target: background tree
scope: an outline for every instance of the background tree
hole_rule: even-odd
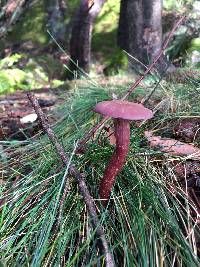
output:
[[[146,65],[148,65],[159,51],[161,49],[162,41],[162,0],[121,0],[120,13],[118,33],[118,44],[119,46],[141,62]],[[130,57],[130,62],[137,66],[141,67],[143,65],[137,63],[135,60]]]
[[[64,24],[65,22],[65,13],[67,8],[66,3],[66,1],[62,0],[50,0],[49,3],[47,10],[48,12],[48,28],[50,32],[53,36],[59,43],[64,41],[66,37]]]
[[[4,37],[6,34],[17,21],[19,18],[29,6],[33,1],[34,0],[8,0],[5,5],[1,7],[0,16],[0,38]]]
[[[106,0],[97,0],[93,1],[89,0],[81,0],[80,6],[79,7],[76,13],[74,18],[71,37],[70,44],[70,54],[71,58],[74,62],[78,64],[79,68],[82,68],[85,72],[89,73],[89,67],[91,56],[91,37],[93,26],[94,21],[97,16],[101,10],[102,7]],[[71,62],[70,63],[69,67],[72,72],[77,71],[79,71],[78,70],[77,66]]]

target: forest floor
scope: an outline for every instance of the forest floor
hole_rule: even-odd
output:
[[[30,115],[30,121],[31,119],[31,114],[35,113],[33,108],[28,100],[26,92],[21,90],[9,95],[4,96],[0,96],[0,140],[13,139],[17,139],[22,140],[28,136],[32,136],[35,132],[35,128],[27,128],[27,126],[30,126],[31,121],[27,122],[23,122],[23,118],[28,117],[26,116]],[[32,90],[32,91],[36,96],[44,112],[51,110],[63,102],[65,100],[61,96],[61,89],[56,90],[54,89],[44,88],[46,89]],[[26,130],[26,136],[22,133],[25,128]]]
[[[23,140],[34,135],[39,128],[29,127],[34,125],[32,121],[23,123],[24,119],[23,118],[34,114],[34,110],[29,101],[27,97],[27,92],[22,90],[18,90],[13,93],[2,95],[0,95],[0,140],[13,140],[11,139]],[[45,88],[30,90],[29,91],[33,92],[37,98],[42,109],[45,113],[52,110],[56,109],[59,105],[63,104],[66,98],[67,91],[71,89],[73,91],[75,87],[81,85],[87,84],[89,83],[85,80],[68,81],[63,85],[57,88],[49,88],[50,84]],[[98,83],[105,87],[116,87],[129,85],[131,83],[134,76],[127,76],[119,77],[115,76],[111,77],[103,77],[103,76],[96,79]],[[51,122],[55,122],[56,118],[51,115]]]
[[[97,102],[118,97],[128,90],[133,82],[129,76],[114,78],[102,78],[98,80],[76,81],[73,85],[74,89],[67,91],[63,89],[43,89],[34,91],[54,130],[58,138],[65,148],[66,153],[73,156],[73,162],[80,171],[85,174],[88,186],[98,208],[102,213],[102,222],[105,226],[109,243],[111,244],[116,260],[121,261],[125,256],[127,261],[132,262],[132,255],[137,259],[145,259],[149,257],[139,253],[144,247],[150,254],[152,260],[155,256],[158,260],[168,261],[162,254],[170,252],[173,256],[168,260],[172,263],[175,257],[189,265],[196,266],[196,253],[200,254],[199,233],[200,166],[199,159],[192,159],[186,155],[174,155],[171,150],[181,141],[187,148],[200,149],[200,136],[199,95],[197,94],[198,88],[194,79],[192,84],[167,82],[163,80],[157,88],[155,83],[147,79],[135,91],[129,100],[139,102],[149,96],[154,88],[158,91],[144,104],[154,111],[155,115],[153,119],[139,127],[132,124],[131,144],[127,162],[114,187],[110,205],[108,209],[103,209],[98,198],[98,185],[113,147],[109,139],[108,133],[103,127],[88,143],[84,154],[71,154],[77,141],[81,139],[99,120],[92,110]],[[53,255],[57,253],[59,259],[66,254],[69,262],[77,264],[84,261],[89,265],[90,261],[97,261],[100,254],[87,251],[89,238],[91,243],[89,248],[96,249],[91,245],[96,240],[90,235],[91,230],[84,205],[74,181],[69,177],[68,189],[70,193],[64,189],[65,169],[46,135],[41,132],[35,136],[40,127],[37,121],[30,123],[26,132],[27,125],[22,125],[23,118],[34,113],[25,93],[20,91],[0,98],[2,113],[2,121],[5,125],[2,137],[6,141],[0,142],[2,165],[0,165],[1,181],[3,185],[1,203],[5,203],[2,218],[2,237],[5,244],[4,249],[4,260],[21,263],[21,257],[16,255],[15,250],[20,256],[25,246],[29,253],[26,260],[30,262],[40,259],[47,261],[54,261]],[[151,246],[158,246],[158,249],[150,249],[147,239],[150,235],[153,231]],[[191,231],[195,231],[196,241],[188,243]],[[151,145],[152,139],[147,134],[152,133],[154,138],[160,142],[155,146]],[[71,246],[77,248],[68,256],[68,250]],[[172,146],[166,151],[166,142],[173,142]],[[9,133],[9,126],[14,124],[18,126]],[[125,252],[121,242],[127,245],[129,253]],[[51,248],[48,253],[42,249],[47,245]],[[12,134],[19,128],[18,136]],[[173,254],[174,245],[178,250]],[[8,114],[10,123],[5,120]],[[12,142],[17,139],[25,142]],[[182,237],[186,231],[187,238]],[[18,233],[13,238],[13,232]],[[6,126],[8,133],[5,137]],[[59,215],[60,221],[56,222]],[[12,244],[5,240],[11,240]],[[22,239],[17,237],[23,235]],[[37,248],[37,258],[35,258]],[[132,236],[130,240],[130,231]]]

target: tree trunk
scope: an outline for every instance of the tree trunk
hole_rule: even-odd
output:
[[[162,9],[162,0],[121,0],[120,15],[118,33],[118,45],[123,49],[142,63],[148,65],[158,53],[161,48],[162,42],[162,25],[161,21]],[[134,59],[130,57],[130,63],[136,66],[141,68],[142,65],[137,63]]]
[[[91,56],[91,35],[94,21],[97,16],[101,10],[103,5],[106,0],[81,0],[80,6],[75,16],[72,29],[72,33],[70,43],[70,55],[72,60],[69,65],[70,71],[74,73],[76,71],[80,74],[79,68],[83,69],[87,73],[89,73],[89,68]],[[73,79],[73,73],[71,77]],[[78,66],[77,68],[76,63]]]
[[[48,20],[48,28],[53,37],[60,43],[62,44],[66,37],[65,34],[65,28],[64,21],[65,19],[66,5],[65,1],[61,0],[49,0],[49,2],[47,10],[49,15]]]

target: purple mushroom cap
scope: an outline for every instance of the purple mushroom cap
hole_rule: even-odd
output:
[[[150,110],[146,108],[141,104],[131,102],[127,101],[117,100],[112,100],[110,101],[104,101],[99,103],[95,106],[94,111],[101,114],[105,116],[108,116],[114,118],[119,118],[129,120],[142,120],[149,119],[153,117],[153,112]]]

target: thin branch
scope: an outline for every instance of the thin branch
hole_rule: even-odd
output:
[[[163,78],[166,73],[168,66],[167,64],[167,66],[161,74],[161,75],[158,81],[155,86],[152,90],[149,95],[142,99],[140,103],[144,105],[147,103],[156,90],[160,84],[160,82],[161,82]]]
[[[176,22],[165,41],[162,47],[162,48],[156,57],[146,70],[143,75],[140,76],[134,83],[126,93],[122,96],[121,100],[124,100],[130,96],[131,94],[136,88],[140,83],[146,76],[154,67],[164,52],[164,51],[167,47],[175,31],[179,26],[185,18],[185,16],[183,16]],[[80,150],[81,148],[94,134],[109,118],[110,117],[106,116],[83,137],[79,142],[77,150]]]
[[[14,25],[18,18],[19,18],[26,8],[26,4],[27,0],[19,0],[17,1],[9,0],[6,5],[2,8],[2,10],[0,14],[0,20],[1,18],[0,25],[0,38],[4,37],[12,25]]]
[[[107,267],[113,267],[115,266],[113,258],[109,250],[108,242],[107,242],[104,231],[100,224],[97,214],[94,201],[88,190],[84,177],[81,175],[73,164],[72,163],[69,167],[69,173],[74,177],[77,182],[78,186],[87,208],[91,221],[93,228],[96,229],[96,236],[100,239],[101,243],[101,245],[100,250],[104,252],[106,264]],[[27,95],[31,103],[34,108],[40,122],[44,131],[48,136],[50,140],[55,147],[58,154],[66,166],[68,165],[69,159],[65,152],[63,147],[62,146],[59,142],[55,134],[48,124],[48,120],[46,116],[39,105],[38,101],[34,95],[33,93],[29,92]]]

